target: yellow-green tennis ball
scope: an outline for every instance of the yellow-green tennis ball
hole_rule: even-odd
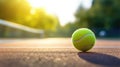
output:
[[[75,47],[76,48],[81,51],[84,52],[88,51],[90,49],[94,46],[96,39],[95,35],[90,29],[86,28],[79,28],[81,29],[77,29],[72,35],[72,40],[73,44]]]

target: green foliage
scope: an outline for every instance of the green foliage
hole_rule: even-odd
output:
[[[108,29],[108,30],[112,28],[120,28],[120,22],[119,24],[120,19],[119,21],[120,17],[119,18],[120,13],[120,7],[119,9],[120,5],[120,4],[119,0],[95,0],[97,1],[94,0],[94,3],[92,7],[89,11],[90,16],[90,20],[91,20],[94,22],[93,25],[97,27]],[[96,20],[97,21],[94,21],[92,20]]]
[[[76,17],[78,21],[77,21],[80,25],[82,27],[97,28],[95,27],[100,28],[110,29],[113,28],[120,28],[120,22],[119,24],[120,19],[119,21],[120,17],[119,18],[120,13],[120,9],[119,7],[120,5],[120,1],[118,0],[93,0],[93,4],[91,8],[87,10],[82,7],[78,8],[81,9],[76,12]]]
[[[18,18],[22,18],[22,19],[27,16],[30,12],[31,7],[30,6],[26,0],[0,0],[0,18],[3,19],[11,21],[17,22]]]
[[[31,27],[40,29],[49,30],[53,30],[51,31],[56,30],[56,26],[58,22],[57,17],[53,15],[49,14],[47,14],[47,13],[44,9],[40,8],[36,9],[32,9],[35,13],[29,15],[26,20],[27,20],[27,23],[24,25],[27,25]]]
[[[118,36],[119,36],[120,32],[119,29],[120,31],[120,7],[119,9],[120,5],[120,0],[93,0],[93,3],[91,8],[89,9],[85,9],[85,8],[81,6],[80,8],[79,6],[78,12],[77,10],[75,17],[76,15],[76,19],[77,19],[75,23],[79,25],[79,27],[87,27],[95,30],[96,33],[98,30],[106,30],[109,37],[110,36],[115,36],[113,35]],[[112,34],[109,33],[113,32],[112,33]],[[115,34],[116,31],[116,35]]]
[[[14,22],[15,23],[21,24],[27,26],[38,29],[41,29],[45,31],[50,31],[52,32],[56,31],[56,28],[59,22],[57,17],[55,15],[49,14],[47,13],[45,9],[41,8],[32,8],[30,4],[29,4],[27,0],[0,0],[0,19],[1,19]],[[10,33],[10,31],[8,31],[12,28],[9,29],[8,30],[6,26],[1,26],[0,24],[0,30],[1,34],[0,32],[0,37],[4,37]],[[17,33],[19,31],[18,29]],[[46,34],[48,32],[44,33]],[[49,36],[49,33],[48,34]]]
[[[88,23],[87,19],[88,13],[86,9],[85,9],[81,6],[79,10],[77,11],[75,15],[76,19],[75,24],[78,25],[76,26],[80,28],[84,27],[88,27]]]
[[[0,19],[2,19],[10,21],[24,25],[35,28],[39,29],[48,30],[55,30],[56,28],[56,24],[57,26],[58,21],[56,17],[56,16],[48,14],[47,13],[43,8],[36,8],[36,9],[31,7],[29,3],[28,4],[27,0],[0,0]]]

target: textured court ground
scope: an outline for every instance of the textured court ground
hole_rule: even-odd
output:
[[[71,42],[71,39],[67,38],[49,38],[45,39],[26,39],[22,40],[20,39],[14,40],[4,39],[0,40],[0,67],[120,67],[120,40],[97,40],[97,41],[93,49],[92,49],[88,52],[87,53],[83,53],[79,51],[74,48]]]

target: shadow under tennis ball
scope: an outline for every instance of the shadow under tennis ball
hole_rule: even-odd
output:
[[[113,66],[118,67],[120,67],[120,58],[110,55],[106,54],[99,53],[91,52],[79,52],[78,55],[80,58],[85,60],[91,63],[102,65],[110,67],[112,66],[113,67]]]

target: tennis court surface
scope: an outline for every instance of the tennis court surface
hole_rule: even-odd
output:
[[[120,42],[119,38],[118,40],[99,39],[97,40],[95,45],[92,49],[85,53],[81,52],[74,48],[74,46],[73,46],[70,38],[46,38],[44,39],[0,39],[0,67],[120,67]]]

